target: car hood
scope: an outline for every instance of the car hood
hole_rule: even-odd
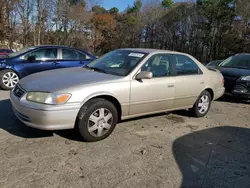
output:
[[[240,78],[242,76],[249,76],[250,74],[250,69],[244,69],[236,68],[220,67],[216,67],[216,69],[218,69],[223,75],[224,76],[233,77]]]
[[[53,70],[32,74],[23,78],[19,81],[19,85],[24,89],[27,91],[39,91],[54,92],[65,89],[78,86],[80,87],[85,85],[103,82],[113,81],[118,79],[122,77],[118,76],[112,75],[98,72],[79,67],[75,68],[65,68]]]

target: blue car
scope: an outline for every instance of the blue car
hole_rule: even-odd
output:
[[[62,46],[35,46],[33,47],[26,48],[19,51],[0,58],[0,87],[6,90],[10,90],[15,87],[15,86],[20,79],[28,75],[39,72],[49,70],[61,68],[76,67],[81,67],[93,61],[96,57],[88,52],[73,48]]]

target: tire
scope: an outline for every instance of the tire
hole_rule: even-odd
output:
[[[113,131],[118,121],[118,113],[116,108],[113,103],[104,99],[98,98],[89,101],[84,105],[83,105],[78,114],[76,121],[76,127],[75,125],[76,130],[80,135],[83,140],[87,142],[94,142],[102,140],[108,137]]]
[[[13,71],[9,69],[5,69],[5,70],[0,71],[0,87],[5,90],[10,90],[14,88],[17,83],[18,83],[19,79],[18,75]]]
[[[211,106],[211,94],[207,91],[206,90],[202,92],[195,103],[192,109],[190,109],[191,113],[194,117],[204,117],[208,112]],[[203,107],[203,111],[202,109]]]

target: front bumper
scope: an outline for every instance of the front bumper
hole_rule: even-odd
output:
[[[225,94],[230,96],[242,99],[249,100],[250,100],[250,88],[245,85],[246,84],[236,84],[233,88],[232,90],[226,92]]]
[[[228,93],[230,92],[225,92],[225,95],[237,98],[244,100],[250,100],[250,93],[240,93],[232,92]]]
[[[40,108],[36,108],[36,109],[31,107],[26,104],[22,104],[21,100],[14,95],[12,90],[11,92],[10,97],[10,99],[13,110],[17,118],[27,126],[43,130],[58,130],[69,129],[73,129],[75,125],[75,121],[80,108],[79,105],[64,108],[60,108],[60,110],[45,110]]]

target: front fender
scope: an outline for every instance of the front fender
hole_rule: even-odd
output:
[[[113,94],[109,92],[103,91],[99,92],[96,92],[89,95],[81,102],[81,105],[83,105],[88,101],[93,98],[100,96],[105,96],[103,95],[109,96],[114,98],[118,101],[120,102],[117,97],[118,96],[116,96]]]

